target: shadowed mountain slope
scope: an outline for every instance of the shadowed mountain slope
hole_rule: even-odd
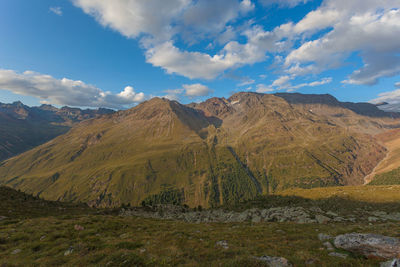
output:
[[[57,136],[65,133],[69,130],[71,126],[81,121],[102,115],[111,113],[114,111],[105,109],[91,110],[82,110],[78,108],[63,107],[59,109],[49,105],[43,105],[39,107],[29,107],[19,102],[15,102],[11,104],[4,104],[0,103],[0,161],[16,155],[48,141]]]
[[[277,95],[249,93],[238,93],[227,99],[214,97],[200,104],[182,105],[175,101],[155,98],[128,110],[82,122],[72,128],[69,132],[23,154],[3,162],[0,168],[0,183],[53,200],[83,201],[95,206],[114,206],[128,203],[132,204],[166,202],[192,205],[213,206],[252,198],[261,194],[267,194],[294,187],[308,188],[325,186],[362,184],[364,178],[385,155],[386,151],[370,134],[377,133],[396,126],[397,121],[389,117],[373,117],[360,115],[342,105],[331,105],[324,103],[295,103]]]

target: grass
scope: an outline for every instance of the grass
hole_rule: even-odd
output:
[[[195,266],[226,266],[239,265],[262,266],[259,262],[253,261],[252,256],[272,255],[285,257],[297,266],[301,266],[312,259],[316,264],[313,266],[374,266],[378,262],[353,255],[345,260],[329,256],[316,236],[320,233],[335,235],[350,232],[370,232],[399,237],[400,225],[394,224],[358,225],[360,224],[302,225],[290,223],[194,224],[172,221],[166,221],[137,218],[127,218],[105,215],[92,215],[90,216],[75,216],[69,219],[52,217],[28,219],[12,223],[0,222],[0,263],[6,266],[45,266],[56,265],[79,266],[99,265],[124,266],[130,265],[147,266],[173,266],[178,265]],[[227,240],[229,249],[220,248],[215,244],[221,240]],[[73,230],[76,224],[82,225],[85,229],[81,231]],[[21,249],[20,253],[12,254],[16,249]],[[71,249],[71,254],[63,255]]]
[[[400,168],[396,168],[398,169],[395,169],[385,173],[377,174],[374,178],[368,185],[400,185]]]
[[[333,187],[306,189],[298,189],[300,188],[289,189],[278,193],[283,196],[295,196],[302,197],[310,199],[324,199],[332,197],[336,197],[344,199],[358,201],[368,203],[400,203],[400,185],[395,185],[389,186],[347,186]]]
[[[352,223],[308,224],[280,223],[211,223],[197,224],[175,221],[116,216],[113,211],[84,208],[68,203],[52,202],[41,200],[7,188],[0,188],[13,198],[3,198],[0,202],[0,215],[9,217],[0,221],[0,266],[213,266],[264,266],[253,258],[265,255],[284,257],[296,266],[303,266],[307,263],[313,262],[308,266],[377,266],[379,262],[375,259],[369,259],[350,253],[347,259],[331,257],[318,238],[319,232],[333,236],[351,232],[374,233],[396,237],[400,237],[400,224],[391,222],[370,224]],[[289,205],[316,206],[330,205],[339,199],[309,199],[293,196],[271,196],[237,204],[236,209]],[[351,209],[355,205],[366,208],[382,208],[386,205],[398,210],[399,203],[370,203],[341,199],[339,203]],[[228,250],[215,244],[222,240],[228,241]],[[5,214],[10,207],[19,212],[15,215]],[[35,206],[41,206],[45,212],[41,213],[34,209]],[[57,212],[60,207],[65,209],[61,212]]]

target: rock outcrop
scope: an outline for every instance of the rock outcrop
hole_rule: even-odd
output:
[[[334,241],[334,245],[339,248],[355,253],[361,254],[369,258],[392,259],[400,256],[400,240],[397,238],[374,234],[369,234],[351,233],[337,236]]]

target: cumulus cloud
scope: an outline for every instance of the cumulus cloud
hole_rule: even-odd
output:
[[[319,86],[333,82],[331,77],[322,78],[321,80],[319,80],[307,83],[302,83],[295,85],[294,85],[290,82],[293,78],[294,77],[286,76],[281,76],[272,83],[271,85],[259,84],[256,91],[260,93],[270,92],[278,90],[285,90],[289,92],[305,87],[314,87]]]
[[[378,95],[378,97],[370,101],[370,103],[376,104],[386,102],[384,103],[388,103],[384,105],[379,105],[378,107],[383,110],[388,111],[400,112],[400,82],[396,82],[394,85],[395,89],[396,87],[397,89],[392,91],[386,92],[384,92]]]
[[[269,85],[263,84],[258,84],[257,87],[256,92],[261,93],[273,92],[275,89]]]
[[[213,0],[201,0],[203,1],[198,1],[191,5],[185,11],[183,15],[183,23],[186,29],[192,29],[198,33],[202,34],[213,33],[219,33],[225,31],[226,24],[237,18],[240,14],[244,14],[254,9],[254,4],[249,0],[237,1],[239,0],[221,0],[217,1]]]
[[[150,34],[154,37],[164,40],[169,39],[174,33],[174,29],[171,25],[175,18],[179,16],[184,9],[188,7],[191,2],[190,0],[148,0],[144,1],[140,0],[115,0],[111,1],[107,0],[73,0],[74,4],[82,9],[86,13],[94,17],[102,25],[113,29],[130,38],[138,37],[141,34]]]
[[[117,94],[113,94],[109,92],[105,92],[94,86],[78,80],[71,80],[66,78],[58,79],[51,76],[38,73],[31,71],[26,71],[22,73],[18,73],[12,70],[8,70],[0,69],[0,89],[10,91],[17,94],[26,95],[37,97],[48,103],[63,105],[89,107],[99,107],[122,108],[126,105],[131,105],[145,100],[145,95],[142,93],[136,93],[133,87],[129,86],[125,87],[124,90]]]
[[[318,8],[310,12],[297,23],[288,22],[268,31],[250,19],[248,25],[242,28],[235,24],[238,18],[248,15],[255,7],[252,0],[222,0],[218,1],[206,0],[202,1],[186,0],[143,0],[72,0],[76,5],[92,16],[104,26],[112,28],[129,38],[139,38],[146,52],[146,61],[154,66],[162,68],[168,73],[181,75],[190,78],[214,79],[228,70],[265,61],[271,55],[275,57],[274,68],[280,68],[290,77],[317,74],[329,69],[339,68],[352,56],[362,58],[362,66],[349,75],[344,83],[371,85],[377,83],[380,78],[393,76],[400,73],[400,33],[400,13],[398,0],[324,0]],[[214,40],[210,47],[215,48],[217,44],[223,46],[220,50],[212,54],[202,51],[188,51],[182,44],[178,47],[175,40],[180,39],[189,43],[201,40]],[[281,7],[293,7],[313,0],[260,0],[263,5],[277,4]]]
[[[298,48],[290,52],[285,61],[285,66],[292,74],[301,75],[312,73],[319,73],[327,69],[340,67],[343,63],[352,53],[357,52],[361,56],[364,65],[349,76],[345,83],[371,85],[376,84],[381,77],[390,77],[400,73],[400,39],[394,37],[400,35],[400,10],[392,8],[397,6],[396,1],[388,0],[370,0],[366,1],[358,0],[352,1],[338,0],[326,0],[319,9],[310,13],[293,27],[293,34],[309,32],[313,33],[323,29],[332,28],[318,39],[306,41]]]
[[[216,1],[206,0],[202,1],[182,0],[173,0],[169,1],[157,0],[140,1],[136,0],[116,0],[112,1],[102,0],[74,0],[75,5],[83,9],[85,13],[95,17],[100,24],[118,31],[125,36],[131,38],[136,38],[142,35],[141,43],[146,50],[146,58],[147,62],[164,69],[169,73],[175,73],[190,78],[196,78],[213,79],[228,69],[265,60],[265,51],[260,50],[256,44],[240,44],[235,41],[229,41],[236,37],[235,29],[226,24],[251,11],[255,7],[251,0],[226,0]],[[185,51],[176,47],[172,39],[177,33],[184,37],[190,32],[194,38],[203,37],[210,33],[217,34],[217,42],[222,43],[228,42],[220,52],[214,55],[210,55],[206,53]]]
[[[167,89],[169,90],[164,90],[165,93],[168,93],[162,97],[169,99],[170,100],[176,100],[176,101],[180,99],[181,96],[184,91],[184,89]]]
[[[58,6],[59,7],[51,7],[50,6],[49,11],[59,16],[62,16],[63,15],[62,8]]]
[[[207,96],[212,93],[212,90],[206,86],[198,83],[194,84],[184,84],[183,87],[185,90],[185,92],[186,96],[191,97]]]
[[[176,89],[171,89],[165,90],[163,91],[167,94],[162,97],[164,97],[171,100],[178,100],[184,95],[190,98],[200,97],[203,96],[207,96],[213,92],[211,89],[204,85],[199,83],[195,83],[197,84],[186,84],[182,85],[182,88]]]

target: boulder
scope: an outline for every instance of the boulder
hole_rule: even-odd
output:
[[[352,252],[361,254],[367,257],[372,258],[392,259],[400,256],[400,240],[397,238],[374,234],[369,234],[351,233],[337,236],[334,241],[334,245],[339,248]]]
[[[330,218],[323,215],[316,215],[315,218],[318,223],[323,224],[327,223],[328,222],[332,220]]]
[[[253,257],[257,260],[267,264],[268,266],[273,267],[288,267],[293,265],[291,264],[290,264],[288,260],[282,257],[275,257],[267,256],[264,256],[260,257]]]
[[[400,259],[395,259],[385,262],[381,263],[380,266],[381,267],[400,267]]]

